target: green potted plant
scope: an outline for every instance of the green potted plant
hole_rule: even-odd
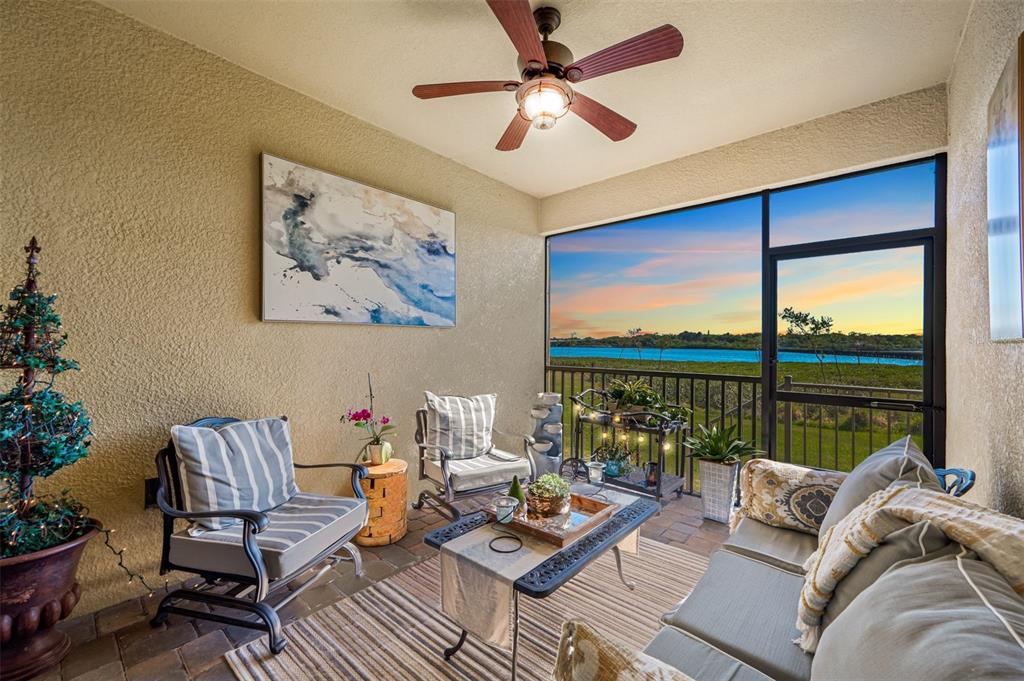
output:
[[[701,495],[704,517],[721,522],[728,522],[731,511],[738,467],[743,457],[751,456],[761,453],[750,443],[734,437],[735,426],[720,428],[714,425],[709,429],[701,423],[698,433],[686,439],[685,443],[692,455],[698,459]]]
[[[529,513],[546,517],[567,513],[571,505],[570,484],[556,473],[546,473],[528,485],[527,506]]]
[[[0,662],[4,678],[28,678],[59,662],[70,649],[69,637],[54,626],[70,614],[82,594],[74,575],[86,543],[101,530],[98,522],[87,517],[85,508],[65,491],[56,495],[38,495],[34,486],[35,477],[46,477],[88,455],[91,421],[80,403],[69,401],[53,388],[54,378],[65,371],[78,369],[77,363],[59,356],[67,337],[61,330],[61,320],[52,307],[56,297],[37,291],[37,243],[34,237],[28,247],[26,281],[12,290],[0,321],[0,368],[19,372],[15,387],[0,395],[0,574],[0,631],[3,643]]]
[[[604,473],[606,477],[617,477],[629,475],[633,467],[631,462],[632,454],[623,443],[614,442],[609,444],[604,444],[595,449],[592,455],[592,460],[605,463]]]

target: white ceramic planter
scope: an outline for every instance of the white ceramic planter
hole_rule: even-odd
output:
[[[726,464],[700,459],[699,464],[700,487],[703,512],[703,517],[728,524],[732,508],[737,474],[740,468],[739,464]]]
[[[389,442],[384,442],[379,445],[368,445],[367,450],[370,465],[379,465],[387,462],[391,457],[393,449]]]

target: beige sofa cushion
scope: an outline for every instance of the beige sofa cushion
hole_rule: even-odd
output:
[[[829,507],[846,474],[835,471],[824,471],[766,459],[752,459],[743,466],[740,475],[740,507],[735,513],[733,527],[741,517],[752,518],[768,525],[810,534],[816,536]]]
[[[806,533],[770,526],[750,518],[742,518],[728,539],[723,545],[722,549],[764,562],[797,575],[804,575],[803,564],[817,548],[817,536]]]
[[[795,625],[797,605],[804,579],[800,576],[727,551],[719,551],[712,555],[708,569],[688,597],[662,618],[664,623],[684,631],[767,676],[780,681],[804,681],[810,677],[811,657],[792,642],[799,635]]]
[[[991,566],[974,558],[974,554],[952,544],[953,550],[942,551],[947,555],[911,561],[895,567],[862,592],[822,634],[812,666],[812,679],[823,681],[860,681],[864,679],[885,679],[947,681],[974,679],[1018,681],[1024,676],[1024,601]]]
[[[855,467],[840,487],[821,524],[819,536],[823,534],[875,492],[885,489],[895,481],[899,480],[943,491],[931,465],[910,437],[910,435],[874,453]]]
[[[769,677],[701,640],[673,627],[664,626],[645,649],[644,653],[681,671],[694,679],[705,680],[736,681],[772,681]]]

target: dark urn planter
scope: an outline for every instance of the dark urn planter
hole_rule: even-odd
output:
[[[0,681],[19,681],[31,678],[59,663],[70,650],[70,640],[67,634],[55,628],[56,624],[70,614],[80,598],[81,588],[75,580],[76,571],[86,543],[99,532],[94,528],[85,534],[63,544],[32,553],[0,560]]]

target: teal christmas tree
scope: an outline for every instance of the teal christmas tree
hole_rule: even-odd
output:
[[[80,402],[70,402],[53,387],[56,377],[66,371],[79,369],[74,361],[60,357],[67,338],[61,328],[61,319],[54,309],[56,297],[37,290],[39,246],[34,236],[26,249],[26,279],[10,292],[0,320],[0,368],[18,374],[15,385],[0,395],[0,557],[18,556],[60,544],[84,534],[94,523],[85,517],[85,509],[65,492],[51,496],[38,496],[34,490],[34,478],[46,477],[86,456],[88,452],[91,422]]]

